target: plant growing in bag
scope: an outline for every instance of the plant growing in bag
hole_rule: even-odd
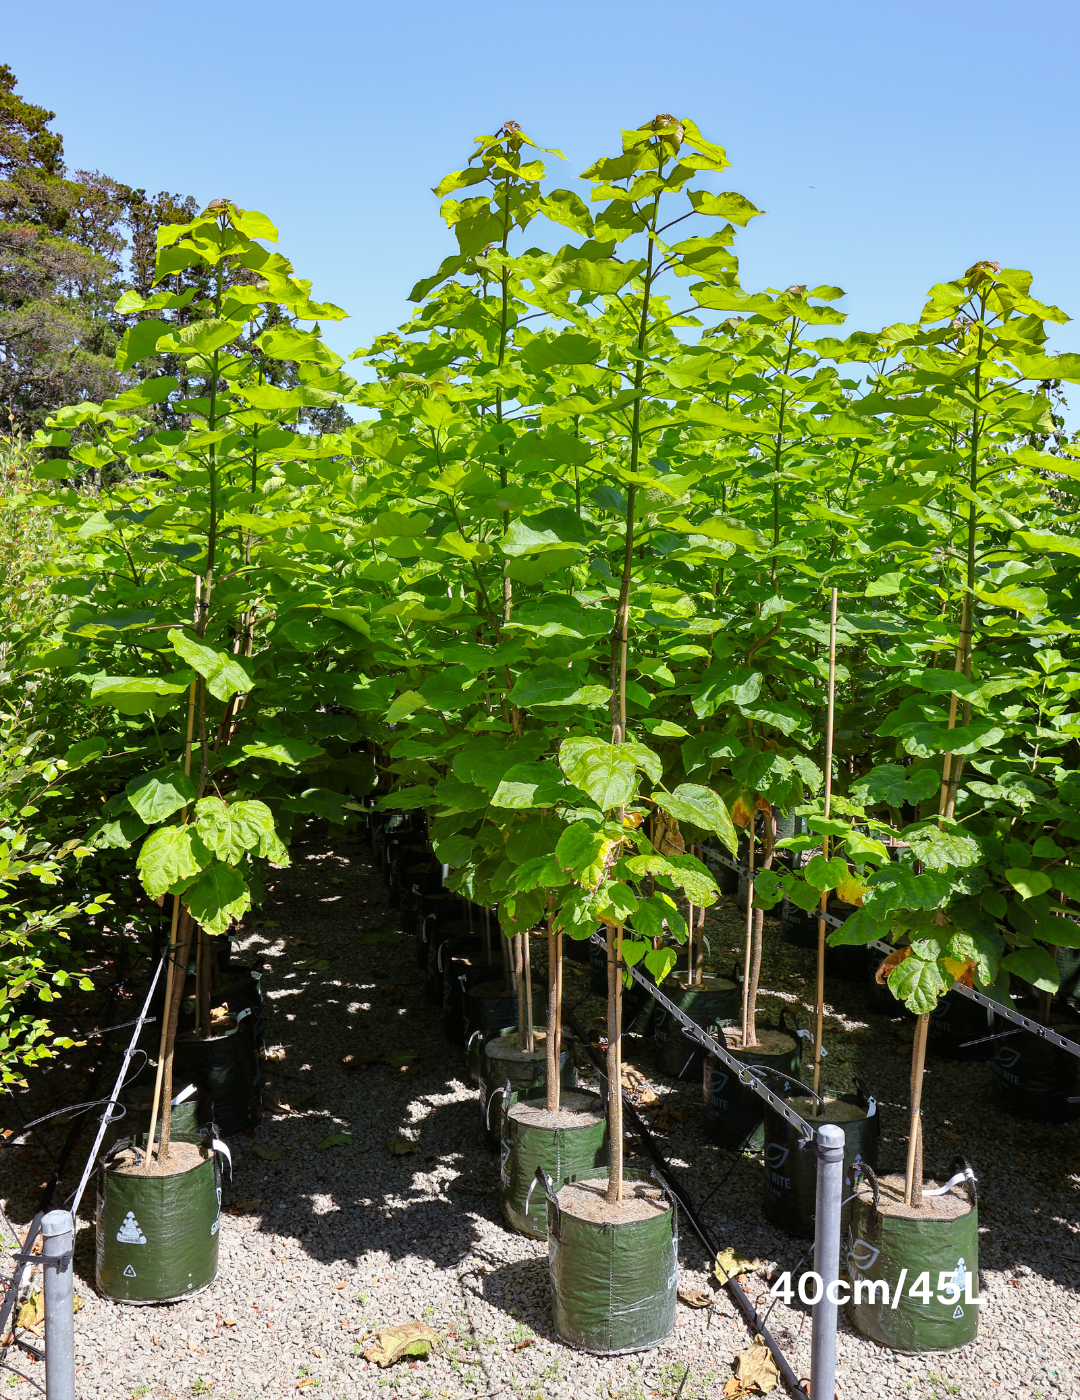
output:
[[[134,308],[150,313],[185,312],[179,327],[150,314],[126,333],[118,352],[118,366],[152,371],[116,400],[58,412],[45,435],[51,448],[68,447],[72,476],[85,468],[98,474],[99,494],[79,494],[63,524],[72,545],[65,569],[90,581],[83,600],[65,619],[67,673],[87,686],[89,704],[113,710],[125,738],[125,786],[111,798],[88,840],[110,849],[137,848],[136,871],[151,900],[170,900],[172,948],[158,1087],[162,1109],[160,1160],[169,1156],[173,1050],[188,961],[197,959],[196,1030],[210,1035],[214,960],[211,940],[241,917],[261,890],[260,865],[288,862],[278,825],[287,831],[295,813],[342,806],[342,795],[283,783],[277,774],[318,762],[325,753],[304,718],[318,700],[293,685],[320,642],[330,651],[328,670],[367,645],[362,623],[332,621],[334,595],[320,566],[299,600],[290,556],[278,550],[290,530],[311,522],[329,491],[319,466],[348,452],[348,442],[326,436],[314,444],[295,428],[308,406],[333,404],[354,387],[316,333],[294,324],[343,315],[333,306],[315,304],[284,258],[262,246],[277,235],[265,216],[219,201],[190,224],[159,229],[156,281],[166,285]],[[200,267],[212,291],[200,302],[166,287],[180,271]],[[163,403],[190,425],[182,429],[157,429],[154,412]],[[166,355],[183,364],[184,398],[176,377],[151,373]],[[276,387],[284,366],[301,387]]]

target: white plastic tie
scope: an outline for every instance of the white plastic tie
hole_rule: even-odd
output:
[[[971,1168],[969,1167],[953,1176],[942,1187],[923,1191],[923,1196],[935,1197],[944,1195],[950,1190],[966,1181],[970,1181],[972,1185],[976,1185],[976,1178]]]
[[[174,1107],[185,1102],[198,1092],[196,1084],[191,1083],[173,1098],[171,1101],[172,1106]]]

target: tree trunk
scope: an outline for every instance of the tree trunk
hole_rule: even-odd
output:
[[[748,854],[748,868],[749,872],[745,934],[745,947],[742,1010],[742,1047],[746,1048],[753,1043],[751,1036],[752,1009],[750,999],[750,989],[753,952],[753,922],[755,835],[756,814],[751,816],[748,828],[749,849]],[[756,1005],[752,1010],[756,1012]]]

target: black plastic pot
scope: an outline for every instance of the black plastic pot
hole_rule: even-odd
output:
[[[482,982],[501,978],[501,968],[487,962],[485,950],[480,939],[464,938],[443,946],[442,954],[443,976],[443,1034],[451,1044],[466,1045],[466,1015],[465,1006],[468,989]]]
[[[1058,1000],[1073,1009],[1080,1007],[1080,948],[1071,948],[1059,947],[1056,951],[1056,958],[1060,979],[1060,983],[1057,995]]]
[[[1066,1122],[1080,1117],[1080,1102],[1069,1102],[1078,1097],[1078,1070],[1080,1063],[1074,1056],[1029,1031],[1021,1030],[997,1042],[993,1063],[993,1100],[1007,1112],[1017,1117],[1042,1122]],[[1068,1039],[1077,1039],[1076,1026],[1054,1027]]]
[[[985,1039],[994,1033],[995,1027],[994,1013],[952,989],[939,1002],[929,1016],[927,1032],[927,1053],[940,1058],[958,1061],[984,1061],[992,1058],[1000,1042]],[[981,1041],[976,1044],[968,1044],[973,1041]]]
[[[803,1148],[801,1134],[771,1106],[766,1104],[764,1122],[764,1203],[766,1216],[772,1223],[793,1234],[805,1237],[813,1236],[816,1205],[817,1157],[812,1144]],[[854,1184],[856,1163],[867,1163],[874,1171],[877,1167],[880,1124],[875,1102],[854,1094],[841,1096],[818,1117],[812,1117],[816,1101],[810,1095],[787,1099],[798,1114],[814,1126],[821,1122],[839,1122],[845,1134],[844,1167],[844,1200],[850,1196]],[[836,1111],[836,1104],[860,1110],[863,1116],[853,1120]],[[842,1233],[847,1225],[848,1207],[842,1213]]]
[[[816,950],[818,943],[817,913],[804,911],[785,896],[782,903],[781,927],[784,938],[789,944],[809,950]]]
[[[439,923],[429,934],[426,946],[427,956],[424,991],[426,1000],[432,1004],[441,1007],[444,999],[445,963],[464,942],[467,947],[468,934],[465,925],[459,921],[446,924]]]
[[[908,1219],[878,1210],[883,1192],[902,1195],[902,1183],[872,1182],[872,1195],[863,1187],[852,1203],[846,1250],[847,1269],[853,1292],[847,1315],[856,1331],[891,1349],[909,1353],[950,1350],[973,1342],[978,1330],[978,1209],[974,1185],[966,1183],[970,1209],[953,1219]],[[929,1290],[917,1288],[919,1280],[929,1278]],[[887,1286],[887,1301],[882,1301],[882,1285]]]
[[[758,1150],[763,1146],[765,1102],[753,1089],[743,1084],[735,1073],[714,1056],[707,1056],[703,1065],[704,1129],[712,1140],[731,1150]],[[783,1014],[779,1029],[794,1043],[775,1054],[768,1054],[761,1048],[726,1048],[723,1027],[710,1028],[710,1032],[736,1061],[766,1074],[766,1086],[780,1098],[786,1098],[797,1086],[794,1082],[799,1074],[801,1056],[798,1038],[786,1031]]]
[[[177,1035],[175,1051],[174,1083],[193,1082],[213,1100],[217,1125],[222,1136],[229,1137],[256,1127],[262,1116],[261,1089],[261,1072],[256,1051],[251,1016],[241,1013],[240,1019],[223,1028],[215,1028],[214,1034],[202,1040],[192,1032]]]
[[[740,992],[734,981],[712,975],[704,977],[702,986],[688,986],[685,980],[666,979],[661,989],[674,1004],[695,1024],[702,1026],[729,1024],[740,1012]],[[656,1065],[660,1072],[675,1079],[695,1079],[702,1071],[705,1053],[698,1042],[689,1038],[679,1021],[661,1004],[656,1004],[653,1020],[653,1033]]]

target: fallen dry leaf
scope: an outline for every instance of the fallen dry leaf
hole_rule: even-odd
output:
[[[958,1144],[964,1141],[963,1135],[959,1134],[952,1130],[945,1127],[939,1127],[937,1130],[939,1136],[951,1144]]]
[[[267,1049],[263,1051],[263,1059],[273,1061],[284,1061],[286,1057],[286,1051],[284,1047],[278,1046]]]
[[[684,1289],[680,1288],[677,1295],[679,1300],[689,1307],[697,1309],[708,1307],[714,1302],[713,1295],[703,1290]]]
[[[721,1284],[725,1284],[731,1279],[743,1274],[754,1271],[762,1267],[765,1261],[758,1259],[750,1259],[740,1254],[733,1248],[729,1247],[719,1252],[716,1258],[714,1266],[714,1273]]]
[[[667,1105],[663,1105],[653,1119],[652,1126],[658,1132],[669,1132],[678,1124],[687,1122],[690,1115],[688,1110],[682,1109],[672,1109]]]
[[[404,1156],[415,1152],[415,1144],[405,1139],[397,1138],[388,1138],[386,1141],[386,1147],[391,1154],[397,1156]]]
[[[514,1345],[513,1350],[516,1352],[524,1349],[534,1344],[535,1339],[529,1338],[520,1341]]]
[[[334,1291],[340,1291],[348,1286],[346,1282],[343,1282],[333,1286]]]
[[[227,1327],[231,1327],[236,1325],[236,1318],[227,1318],[223,1320],[223,1325]]]
[[[262,1198],[242,1198],[235,1201],[228,1209],[228,1213],[234,1215],[240,1215],[251,1214],[257,1211],[262,1205]]]
[[[427,1356],[433,1344],[438,1342],[438,1335],[421,1322],[412,1322],[385,1329],[379,1332],[373,1344],[364,1350],[364,1357],[368,1362],[376,1364],[381,1368],[389,1367],[404,1356]]]
[[[779,1373],[775,1360],[760,1334],[755,1340],[751,1347],[739,1353],[736,1359],[737,1371],[735,1375],[742,1390],[734,1393],[750,1393],[756,1388],[761,1394],[768,1394],[779,1385]]]

